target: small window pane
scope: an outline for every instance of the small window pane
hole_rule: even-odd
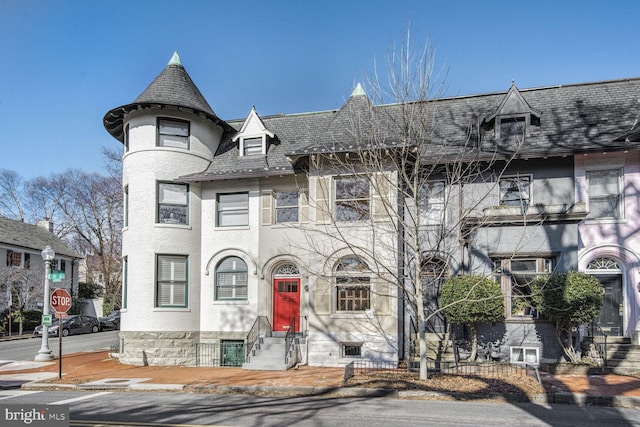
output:
[[[159,255],[157,258],[157,274],[156,305],[160,307],[165,306],[178,306],[182,307],[186,306],[187,272],[187,257],[175,255]]]
[[[180,184],[158,183],[158,223],[188,224],[188,185]]]
[[[237,193],[233,194],[218,194],[217,213],[217,224],[219,227],[232,226],[244,226],[249,224],[249,200],[248,193]]]
[[[247,265],[241,258],[235,257],[228,257],[220,262],[216,270],[216,300],[233,299],[247,299],[248,295],[248,276]]]
[[[617,169],[616,170],[594,171],[587,172],[589,200],[589,218],[618,218],[622,217],[621,198],[621,184],[620,186],[621,171]]]
[[[512,178],[506,178],[501,180],[499,184],[500,188],[501,196],[500,204],[507,206],[516,206],[525,209],[529,206],[530,200],[530,177],[514,177]]]
[[[360,221],[369,219],[370,215],[370,187],[368,179],[364,177],[340,177],[335,179],[336,185],[336,194],[335,198],[336,210],[335,214],[338,221]]]
[[[261,137],[255,138],[247,138],[243,140],[244,154],[245,156],[252,155],[263,154],[263,141]]]
[[[162,119],[158,120],[158,146],[189,149],[189,123],[185,122]]]
[[[280,192],[276,193],[276,223],[297,222],[298,220],[298,206],[299,194],[296,190],[295,192]]]

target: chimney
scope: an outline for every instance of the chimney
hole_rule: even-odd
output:
[[[48,230],[49,232],[53,232],[53,227],[54,225],[52,221],[50,221],[50,219],[46,217],[44,217],[43,220],[39,221],[37,224],[38,226]]]

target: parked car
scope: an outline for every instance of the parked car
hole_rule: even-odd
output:
[[[98,332],[100,329],[100,322],[96,317],[84,315],[72,315],[62,320],[62,336],[66,336],[75,334],[92,333]],[[52,325],[48,327],[48,332],[49,336],[58,336],[60,328],[60,319],[52,319]],[[43,335],[43,329],[42,325],[38,325],[34,331],[34,335]]]
[[[116,330],[120,329],[120,310],[115,310],[105,317],[99,317],[100,326],[102,330],[107,329],[112,329]]]

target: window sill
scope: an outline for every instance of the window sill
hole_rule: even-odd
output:
[[[611,218],[595,219],[597,218],[590,219],[586,218],[588,219],[585,219],[585,224],[588,225],[593,225],[614,224],[622,224],[626,223],[626,222],[625,218]]]
[[[246,305],[250,304],[248,300],[215,300],[214,302],[213,300],[213,305]]]
[[[160,223],[156,223],[153,225],[157,228],[170,228],[179,229],[190,230],[193,228],[188,224],[182,224]]]
[[[249,225],[241,225],[239,226],[215,226],[215,230],[220,231],[233,231],[243,230],[247,230],[251,229]]]
[[[156,312],[191,312],[191,309],[187,307],[154,307],[153,311]]]
[[[360,318],[365,319],[369,319],[373,317],[373,312],[369,310],[365,311],[357,312],[335,312],[331,314],[330,319],[358,319]]]

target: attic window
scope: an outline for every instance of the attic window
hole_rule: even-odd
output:
[[[519,116],[496,117],[495,133],[496,139],[504,139],[512,137],[516,137],[530,136],[530,132],[531,116],[527,114]]]
[[[250,138],[241,138],[240,147],[242,156],[247,156],[265,154],[266,152],[264,145],[265,137],[252,137]]]

